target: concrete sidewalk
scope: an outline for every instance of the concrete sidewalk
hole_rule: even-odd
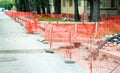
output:
[[[54,53],[53,54],[49,53],[42,52],[42,53],[37,52],[31,53],[24,52],[25,51],[29,51],[29,50],[33,51],[35,50],[37,51],[45,49],[50,49],[50,48],[49,44],[42,44],[44,43],[37,41],[43,39],[45,39],[39,35],[35,35],[27,34],[25,28],[23,27],[19,24],[6,15],[4,14],[0,14],[0,73],[89,73],[88,70],[85,70],[79,67],[78,64],[75,63],[71,64],[67,64],[65,63],[63,58]],[[4,49],[10,53],[3,52]],[[23,51],[23,52],[19,53],[15,51]],[[12,54],[11,52],[12,50]]]
[[[43,53],[39,54],[3,54],[1,55],[0,53],[0,58],[6,58],[5,60],[0,62],[0,73],[88,73],[88,72],[80,68],[76,63],[74,64],[68,64],[64,63],[64,59],[59,56],[55,54]]]
[[[50,48],[49,44],[42,44],[44,43],[37,41],[40,40],[45,39],[39,35],[33,35],[25,33],[27,32],[25,28],[18,23],[16,22],[12,19],[6,15],[4,14],[0,14],[0,50],[23,50],[38,49],[50,49]]]

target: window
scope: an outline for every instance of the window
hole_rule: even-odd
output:
[[[73,5],[73,1],[71,0],[69,2],[69,6],[72,6]]]
[[[116,3],[115,0],[111,0],[111,7],[116,7],[115,4]]]
[[[115,8],[116,6],[116,0],[100,0],[100,8]]]
[[[78,0],[78,6],[81,6],[81,0]]]
[[[117,5],[116,1],[117,0],[100,0],[100,8],[116,8],[116,3]],[[87,3],[87,7],[90,7],[90,5],[88,1]]]
[[[63,7],[67,6],[66,5],[66,0],[63,0]]]

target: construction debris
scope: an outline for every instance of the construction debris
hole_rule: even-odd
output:
[[[111,43],[117,42],[115,43],[120,44],[120,34],[119,34],[106,38],[107,43],[108,42],[113,42]]]

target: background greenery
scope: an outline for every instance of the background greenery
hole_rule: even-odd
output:
[[[0,0],[0,7],[3,8],[10,10],[12,9],[15,4],[14,0]]]

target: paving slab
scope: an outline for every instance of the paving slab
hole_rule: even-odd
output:
[[[41,42],[37,41],[40,40],[44,39],[42,36],[38,35],[28,34],[26,33],[26,29],[18,23],[16,22],[12,19],[6,15],[4,14],[0,14],[0,50],[23,50],[38,49],[50,49],[50,45],[49,44],[45,44]]]
[[[0,50],[22,50],[27,49],[25,50],[29,49],[27,50],[32,49],[50,49],[50,45],[49,44],[45,44],[41,42],[38,41],[36,37],[36,39],[30,35],[25,35],[27,36],[22,35],[24,36],[20,35],[22,36],[16,36],[18,35],[12,36],[13,35],[9,36],[4,36],[2,37],[1,35],[0,40]]]
[[[76,63],[70,64],[68,64],[64,63],[64,59],[61,57],[55,54],[43,53],[39,53],[41,54],[0,54],[0,58],[8,58],[8,61],[0,61],[0,73],[88,73],[88,71],[84,71],[86,70],[80,68]]]
[[[3,34],[8,33],[12,33],[12,32],[16,33],[14,32],[19,33],[25,33],[26,31],[26,29],[20,25],[20,24],[16,22],[11,18],[4,14],[0,14],[0,34],[3,33]]]

